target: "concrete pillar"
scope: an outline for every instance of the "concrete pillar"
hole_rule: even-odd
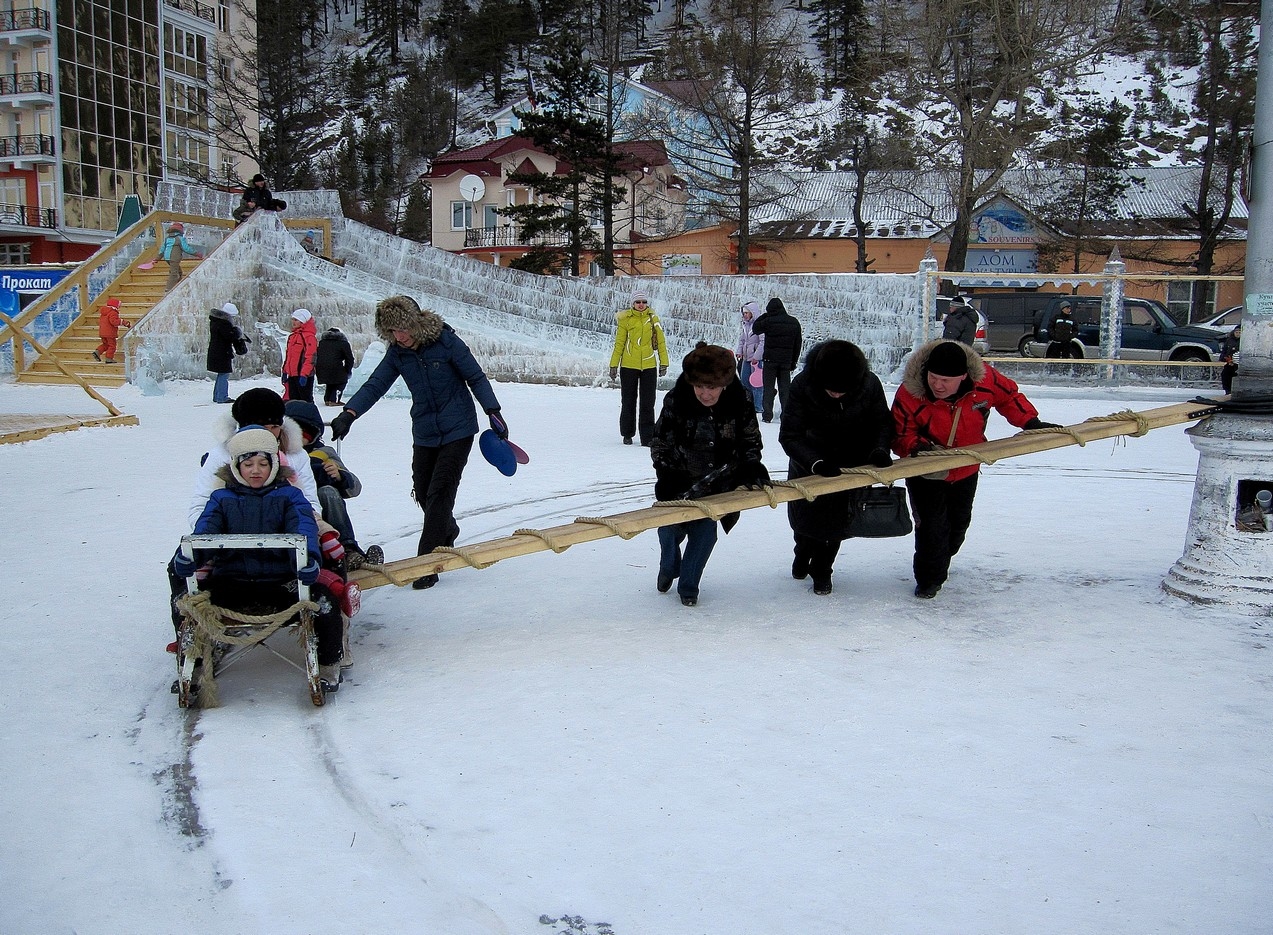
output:
[[[1223,604],[1264,616],[1273,614],[1273,513],[1266,519],[1255,502],[1262,490],[1273,491],[1273,417],[1226,412],[1207,418],[1187,431],[1200,456],[1184,554],[1170,569],[1162,585],[1166,591],[1198,602]],[[1239,369],[1234,385],[1234,400],[1273,392],[1273,175],[1273,41],[1260,44],[1249,214],[1243,328]],[[1273,36],[1273,0],[1263,0],[1261,11],[1261,36]]]

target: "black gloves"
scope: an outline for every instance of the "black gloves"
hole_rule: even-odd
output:
[[[819,459],[812,464],[811,468],[814,473],[824,477],[836,477],[840,476],[840,468],[836,465],[823,459]]]
[[[772,486],[772,481],[763,463],[743,464],[736,475],[740,486],[749,489],[760,489],[764,487]]]
[[[500,409],[493,409],[487,411],[491,428],[500,439],[508,439],[509,431],[506,423],[502,418]]]
[[[1061,427],[1059,424],[1042,421],[1036,417],[1026,423],[1023,428],[1026,430],[1049,428],[1057,428]]]
[[[332,420],[331,425],[332,437],[336,440],[342,439],[348,435],[350,428],[357,417],[348,409],[344,410]]]
[[[881,447],[872,450],[868,457],[868,462],[873,466],[879,468],[885,468],[891,466],[892,462],[892,458],[888,450]]]

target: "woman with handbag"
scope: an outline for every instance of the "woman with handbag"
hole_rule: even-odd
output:
[[[841,468],[869,465],[886,468],[891,462],[889,450],[894,427],[880,380],[871,372],[864,353],[849,341],[829,340],[810,349],[803,368],[791,382],[778,440],[790,458],[788,476],[793,478],[815,474],[830,477],[839,476]],[[845,491],[821,495],[813,501],[797,500],[788,503],[788,516],[794,537],[793,579],[802,580],[812,575],[815,595],[831,594],[833,565],[843,539],[851,537],[850,524],[857,491]]]
[[[1033,404],[1019,390],[1016,383],[985,362],[971,347],[945,339],[922,344],[908,359],[892,407],[895,431],[893,450],[899,457],[910,457],[922,451],[947,448],[959,448],[985,442],[989,409],[995,408],[1016,428],[1031,429],[1059,426],[1041,421]],[[970,522],[979,474],[979,464],[906,479],[915,524],[915,551],[914,555],[915,597],[933,599],[947,579],[951,559],[960,549]]]

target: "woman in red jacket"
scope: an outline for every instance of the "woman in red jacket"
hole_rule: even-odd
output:
[[[292,331],[288,338],[282,373],[285,388],[284,399],[313,401],[313,378],[317,348],[316,326],[308,309],[300,308],[292,313]]]
[[[997,410],[1013,425],[1024,430],[1057,426],[1039,420],[1037,411],[1013,381],[983,361],[973,349],[957,341],[938,340],[919,346],[907,361],[892,407],[895,432],[893,451],[900,457],[910,457],[921,451],[969,446],[986,441],[985,430],[991,407]],[[914,577],[916,598],[934,598],[947,579],[950,562],[963,543],[970,522],[979,474],[978,463],[943,472],[906,479],[915,525]]]

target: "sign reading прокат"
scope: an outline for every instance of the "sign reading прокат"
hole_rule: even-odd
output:
[[[68,275],[71,270],[63,269],[11,269],[0,273],[0,289],[15,292],[46,292]]]

